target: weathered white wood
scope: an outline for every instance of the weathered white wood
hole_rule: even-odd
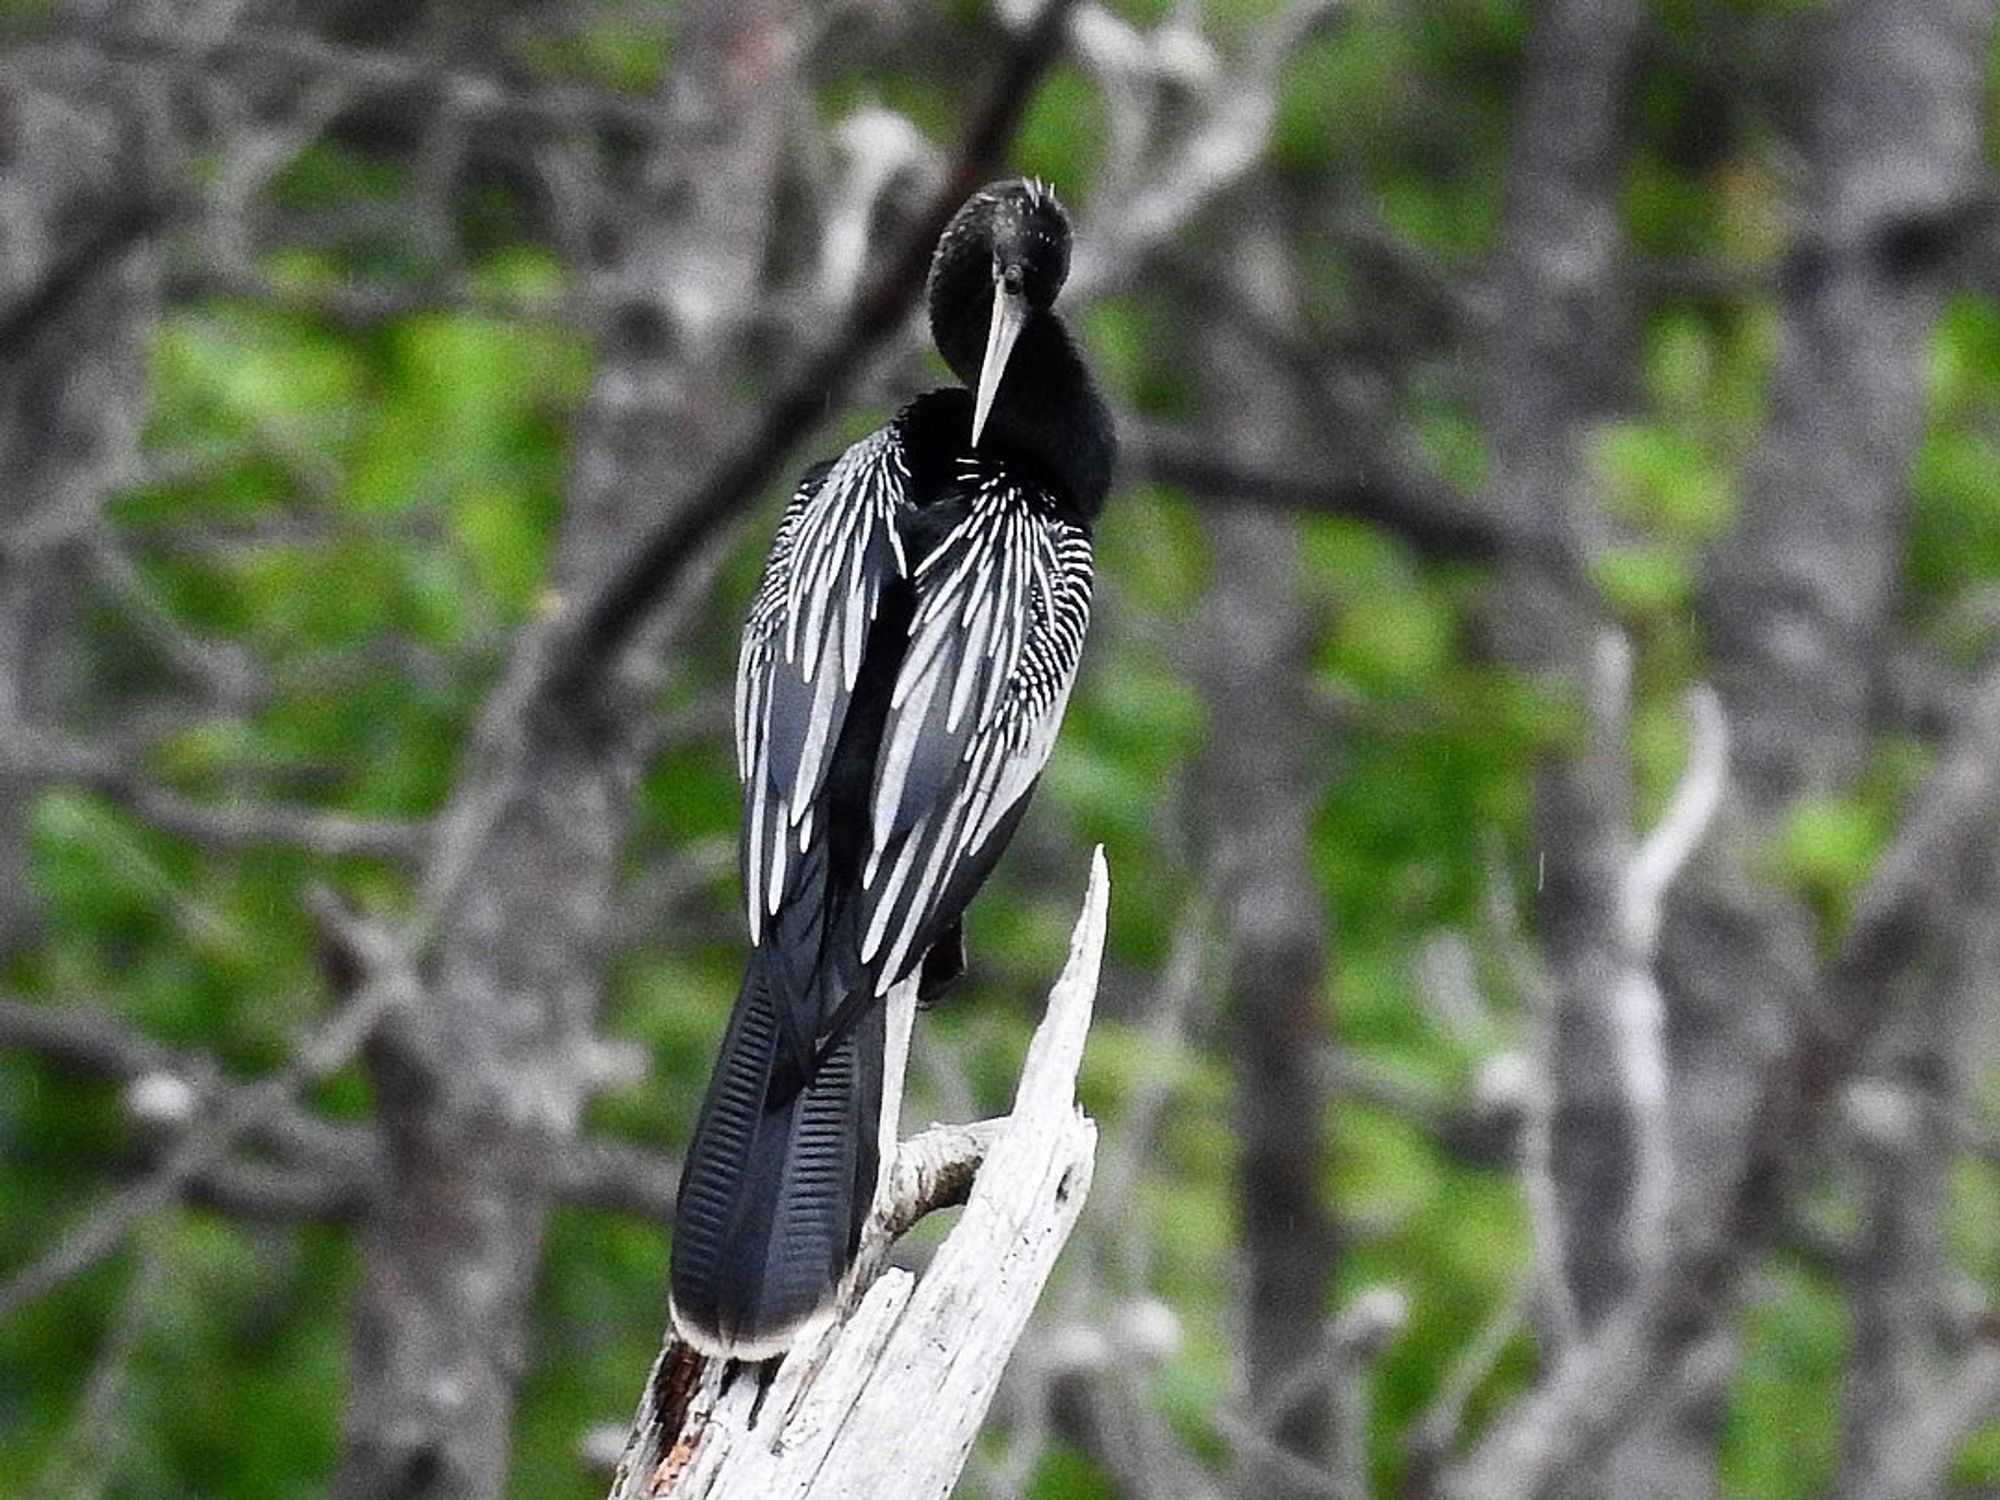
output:
[[[646,1385],[611,1500],[925,1500],[951,1492],[1016,1342],[1084,1203],[1093,1166],[1097,1130],[1074,1106],[1074,1085],[1097,988],[1109,881],[1099,849],[1066,966],[1029,1048],[1011,1113],[1002,1120],[933,1128],[889,1153],[843,1319],[772,1366],[727,1365],[705,1360],[670,1338]],[[933,1208],[961,1201],[966,1211],[922,1276],[881,1268],[893,1239]],[[892,996],[885,1138],[894,1133],[914,992]]]

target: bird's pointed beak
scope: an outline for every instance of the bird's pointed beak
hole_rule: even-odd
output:
[[[1011,353],[1026,323],[1029,311],[1027,298],[1021,292],[1009,292],[996,277],[988,341],[980,373],[971,432],[971,442],[976,446],[991,412],[1000,382]]]

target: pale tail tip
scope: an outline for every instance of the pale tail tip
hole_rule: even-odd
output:
[[[834,1311],[831,1299],[803,1317],[769,1332],[748,1336],[726,1336],[685,1316],[670,1295],[669,1312],[673,1332],[681,1341],[705,1357],[744,1363],[759,1363],[785,1355],[795,1346],[817,1336],[832,1319]]]

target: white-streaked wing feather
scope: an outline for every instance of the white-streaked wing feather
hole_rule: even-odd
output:
[[[781,522],[744,629],[735,695],[738,766],[744,790],[743,871],[751,938],[761,942],[763,924],[783,903],[788,872],[797,866],[787,849],[807,850],[813,814],[859,671],[868,633],[886,585],[904,571],[897,516],[909,503],[909,477],[896,431],[886,427],[851,446],[817,481],[802,486]]]
[[[1091,551],[1086,531],[1056,516],[1043,497],[977,460],[968,460],[959,482],[969,501],[966,516],[918,565],[913,580],[918,596],[909,642],[885,726],[872,800],[872,850],[864,875],[863,960],[879,963],[877,988],[890,986],[919,955],[916,946],[956,875],[981,849],[1047,764],[1080,658],[1091,594]]]

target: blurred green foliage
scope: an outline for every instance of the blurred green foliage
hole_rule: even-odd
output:
[[[110,512],[152,591],[180,620],[250,651],[280,686],[272,703],[180,728],[152,752],[158,780],[197,797],[240,789],[359,814],[420,817],[440,807],[514,628],[536,611],[562,492],[566,436],[590,374],[586,342],[547,323],[431,312],[352,332],[283,308],[206,299],[176,306],[154,335],[147,445],[168,476],[117,497]],[[979,1109],[999,1107],[1067,931],[1090,843],[1106,844],[1114,876],[1111,999],[1087,1057],[1082,1091],[1114,1140],[1127,1101],[1164,1070],[1175,1102],[1138,1186],[1136,1222],[1087,1224],[1076,1246],[1116,1292],[1158,1294],[1184,1321],[1184,1345],[1152,1382],[1176,1429],[1213,1452],[1207,1413],[1231,1390],[1232,1082],[1208,1032],[1171,1058],[1148,1041],[1146,994],[1201,893],[1187,782],[1207,729],[1178,642],[1206,582],[1202,518],[1185,495],[1128,483],[1102,527],[1099,623],[1061,745],[1017,851],[974,913],[972,980],[923,1025],[918,1086],[952,1058]],[[1525,1027],[1493,894],[1531,906],[1535,864],[1524,817],[1534,756],[1569,732],[1569,715],[1480,661],[1469,626],[1475,579],[1416,561],[1365,525],[1324,518],[1303,523],[1308,590],[1323,622],[1311,664],[1325,780],[1310,839],[1332,939],[1325,1014],[1339,1045],[1415,1087],[1450,1091]],[[335,1229],[235,1224],[189,1208],[152,1222],[121,1256],[0,1324],[0,1494],[23,1494],[80,1441],[71,1424],[94,1353],[128,1319],[137,1348],[117,1401],[109,1492],[269,1498],[316,1493],[335,1451],[353,1245]],[[31,871],[45,927],[3,976],[21,994],[105,1008],[167,1044],[204,1049],[243,1075],[272,1067],[325,1003],[298,897],[317,878],[390,911],[414,895],[386,864],[199,850],[90,795],[56,790],[33,808]],[[1285,73],[1272,154],[1292,191],[1366,212],[1454,273],[1472,272],[1494,231],[1525,7],[1513,0],[1361,4],[1301,49]],[[1738,504],[1774,347],[1769,298],[1697,290],[1648,305],[1627,416],[1596,434],[1590,472],[1621,537],[1595,581],[1639,648],[1633,745],[1647,810],[1658,807],[1683,753],[1678,704],[1701,659],[1690,611],[1702,557]],[[1335,1297],[1381,1283],[1406,1292],[1413,1316],[1372,1375],[1374,1475],[1386,1487],[1400,1468],[1399,1435],[1476,1332],[1518,1294],[1532,1247],[1512,1176],[1458,1161],[1405,1117],[1342,1100],[1327,1112],[1327,1192],[1344,1230]],[[1637,106],[1624,229],[1643,256],[1723,256],[1754,286],[1773,269],[1785,216],[1773,121],[1726,87],[1710,36],[1793,46],[1797,0],[1664,0]],[[664,1228],[567,1210],[555,1219],[516,1434],[516,1495],[599,1494],[575,1456],[580,1433],[627,1414],[661,1326]],[[2000,559],[2000,308],[1960,299],[1937,326],[1908,557],[1911,627],[1959,649],[1985,642]],[[654,1075],[593,1105],[592,1126],[673,1152],[685,1138],[740,958],[732,874],[716,875],[682,927],[664,926],[617,959],[605,1025],[647,1047]],[[1816,1492],[1830,1472],[1844,1312],[1822,1271],[1777,1267],[1752,1314],[1730,1399],[1723,1475],[1729,1495],[1783,1500]],[[109,1092],[12,1056],[0,1060],[0,1264],[20,1265],[140,1164]],[[1802,807],[1770,861],[1837,924],[1910,783],[1909,756],[1890,752],[1848,799]],[[719,738],[666,752],[647,776],[630,845],[634,877],[692,847],[731,847],[738,810],[729,751]],[[1129,410],[1175,419],[1191,411],[1178,303],[1145,290],[1089,309],[1080,321],[1109,387]],[[853,57],[817,91],[827,117],[875,99],[948,136],[985,24],[958,6],[936,54]],[[1105,104],[1084,72],[1063,66],[1040,86],[1013,156],[1083,208],[1104,150]],[[525,49],[523,71],[637,93],[670,65],[671,6],[656,27],[628,5],[570,46]],[[1456,356],[1424,363],[1406,383],[1398,418],[1444,476],[1472,486],[1482,465],[1470,374]],[[780,498],[754,518],[666,694],[669,715],[724,690],[738,618]],[[387,211],[359,216],[351,241],[284,255],[267,268],[288,287],[424,276],[423,251]],[[1465,1036],[1425,1007],[1411,955],[1440,930],[1471,934],[1493,1007],[1489,1035]],[[395,206],[407,184],[394,160],[322,143],[286,173],[281,199]],[[110,606],[89,617],[94,713],[172,690]],[[560,295],[569,273],[492,214],[471,270],[482,288],[520,297]],[[1950,1240],[1959,1264],[2000,1291],[1992,1175],[1962,1181]],[[1335,331],[1361,313],[1338,236],[1315,249],[1314,323]],[[1086,1458],[1057,1446],[1037,1472],[1041,1500],[1109,1495]],[[1533,1354],[1517,1339],[1473,1404],[1474,1418],[1525,1380]],[[1211,33],[1236,47],[1270,5],[1214,0]],[[326,1084],[318,1102],[339,1114],[367,1109],[356,1073]],[[1961,1464],[1966,1481],[2000,1482],[2000,1433]]]

